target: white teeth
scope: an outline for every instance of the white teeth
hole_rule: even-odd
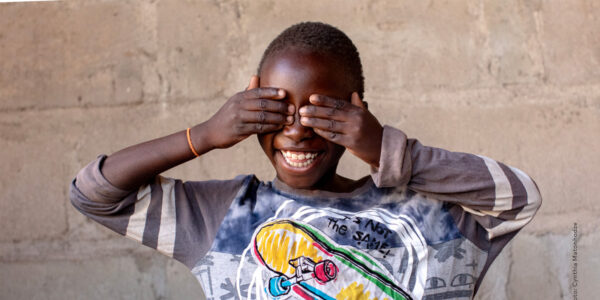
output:
[[[294,167],[304,167],[308,166],[312,163],[313,163],[315,157],[318,156],[318,153],[310,153],[308,152],[299,154],[288,151],[281,150],[281,154],[282,153],[284,158],[288,164]],[[295,161],[291,161],[293,160],[305,160],[300,162]]]

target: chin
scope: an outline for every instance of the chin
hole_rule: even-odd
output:
[[[322,167],[328,163],[325,163],[326,153],[321,152],[308,159],[303,163],[297,163],[298,158],[285,157],[285,151],[277,151],[274,155],[273,164],[277,173],[277,178],[289,186],[294,188],[303,189],[313,189],[317,183],[323,177],[324,173]]]
[[[277,175],[278,179],[285,183],[286,184],[290,187],[297,189],[315,189],[315,187],[320,178],[302,178],[295,176],[285,175],[278,173]]]
[[[332,143],[317,137],[315,137],[298,142],[288,138],[282,133],[278,134],[267,134],[259,136],[259,141],[264,152],[269,158],[277,173],[277,178],[290,187],[298,189],[314,189],[321,188],[331,182],[334,177],[338,162],[345,149],[344,147]]]

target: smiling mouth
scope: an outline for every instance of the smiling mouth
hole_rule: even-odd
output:
[[[319,152],[313,152],[291,151],[281,150],[281,153],[285,160],[290,166],[298,168],[302,168],[309,167],[315,160],[320,154]]]

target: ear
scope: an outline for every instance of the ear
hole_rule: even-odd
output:
[[[356,106],[360,107],[365,110],[369,110],[368,109],[366,101],[362,101],[359,96],[357,92],[353,92],[351,98],[351,103]]]
[[[246,90],[249,90],[254,89],[259,87],[259,77],[257,75],[253,75],[250,80],[250,82]]]

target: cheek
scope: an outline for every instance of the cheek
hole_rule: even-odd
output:
[[[266,155],[272,160],[273,158],[273,143],[275,134],[273,133],[266,133],[268,134],[263,134],[257,135],[257,137],[258,141]]]
[[[334,154],[340,154],[340,155],[344,152],[345,148],[346,147],[340,146],[342,145],[337,144],[327,141],[328,145],[328,149]]]
[[[345,147],[333,143],[329,143],[327,150],[328,153],[327,166],[326,168],[328,169],[333,165],[338,163],[345,150]]]
[[[345,150],[345,147],[335,144],[332,147],[333,156],[338,160],[339,160],[341,156],[342,156]]]
[[[267,133],[262,135],[257,135],[257,139],[263,150],[263,151],[267,152],[271,147],[272,149],[272,138],[268,137]]]

